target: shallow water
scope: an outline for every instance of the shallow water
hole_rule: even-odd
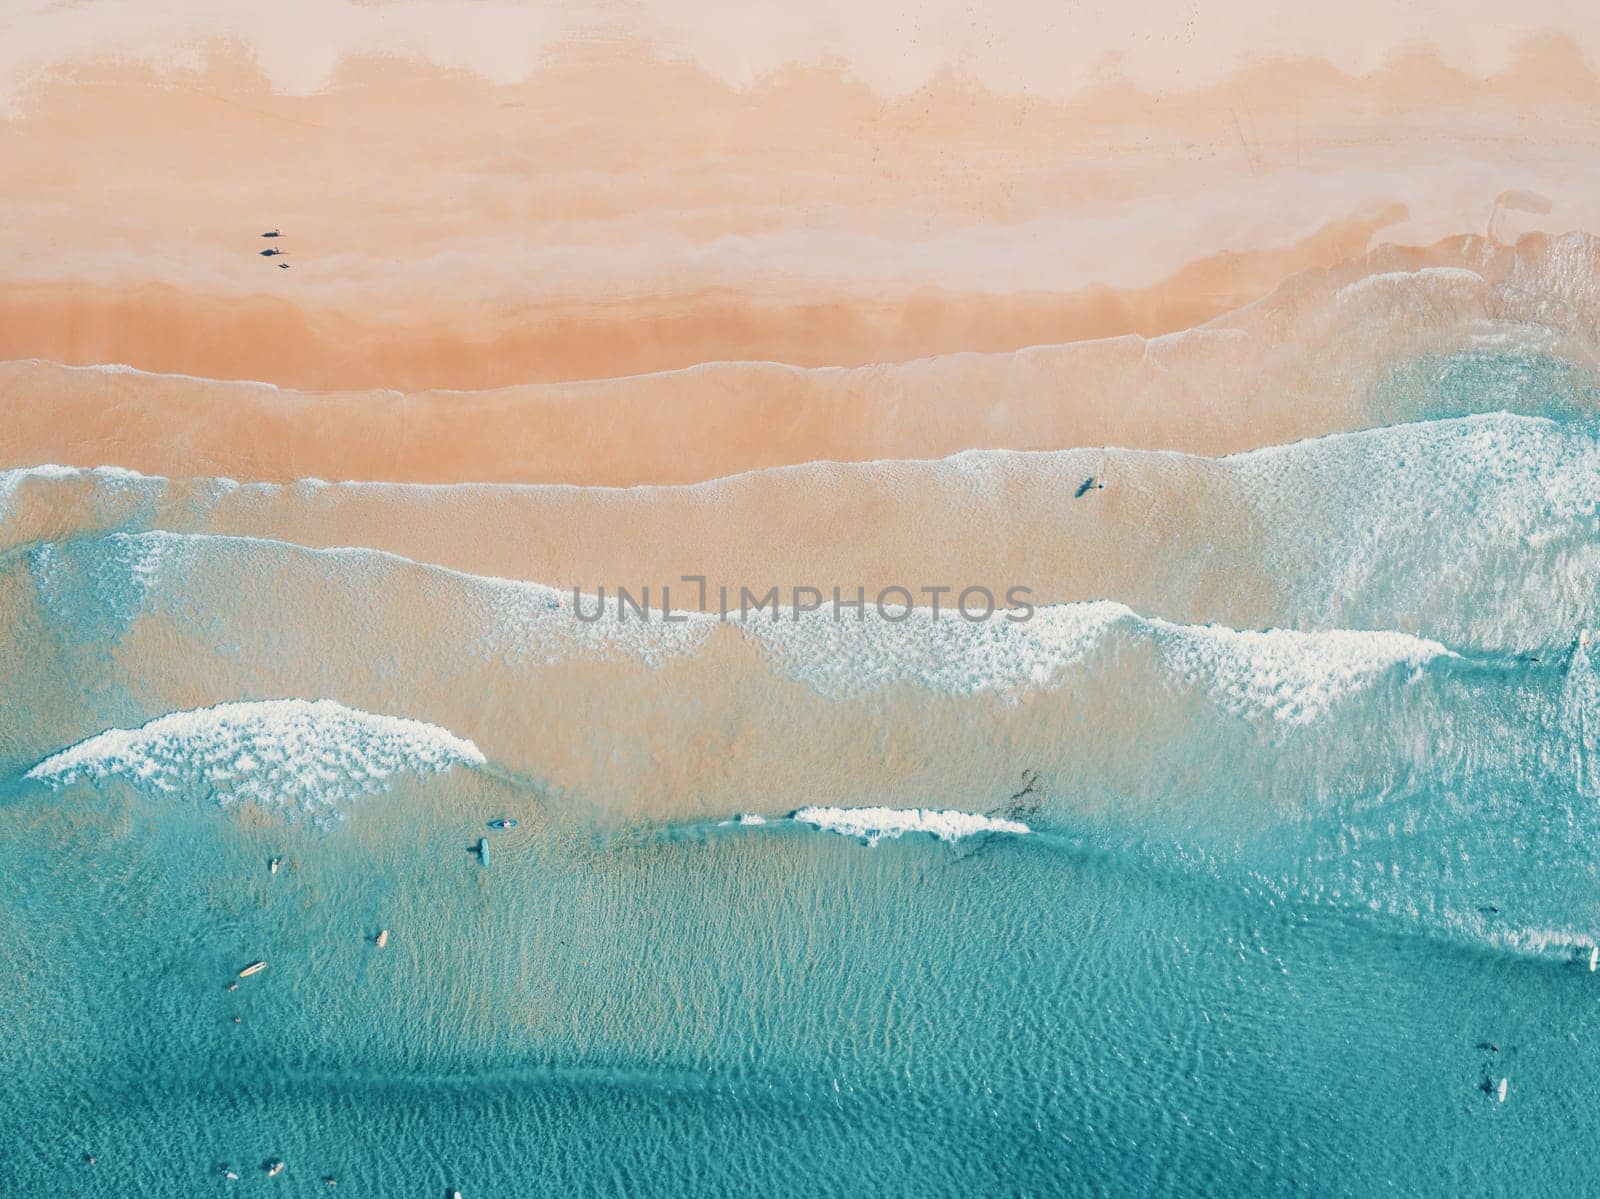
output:
[[[0,809],[4,921],[1,1066],[10,1080],[0,1121],[5,1191],[67,1187],[76,1195],[185,1194],[264,1186],[263,1161],[283,1158],[282,1192],[320,1191],[326,1173],[357,1194],[798,1193],[1369,1192],[1380,1176],[1400,1191],[1581,1188],[1589,1167],[1569,1148],[1600,1131],[1592,1103],[1600,977],[1586,968],[1593,929],[1558,927],[1600,900],[1590,855],[1600,817],[1555,789],[1460,791],[1356,801],[1247,843],[1221,836],[1155,839],[1129,821],[1087,829],[1044,813],[1028,834],[985,833],[948,843],[915,831],[874,844],[788,821],[578,828],[553,822],[526,788],[461,766],[441,778],[400,780],[331,821],[198,795],[155,795],[117,780],[61,788],[14,780]],[[269,968],[227,990],[241,966],[260,957]],[[1503,1106],[1478,1088],[1510,1077]],[[484,822],[510,812],[518,828],[495,834]],[[489,865],[468,851],[487,835]]]
[[[1042,606],[1029,623],[798,619],[635,624],[577,621],[570,593],[361,548],[297,543],[334,505],[368,506],[352,527],[396,526],[432,506],[439,539],[471,530],[482,496],[313,486],[260,493],[97,472],[8,475],[0,585],[0,1077],[0,1192],[114,1196],[249,1192],[399,1195],[1175,1194],[1579,1192],[1587,1186],[1600,1052],[1600,678],[1593,659],[1600,516],[1592,413],[1577,421],[1491,415],[1341,436],[1219,460],[1153,455],[1121,459],[1119,487],[1182,498],[1187,479],[1227,480],[1192,510],[1183,541],[1105,584],[1112,600]],[[1079,478],[1072,456],[994,455],[918,466],[933,491],[995,488],[1029,474],[1047,493]],[[1019,517],[1040,553],[1104,552],[1157,510],[1129,505],[1090,532]],[[1205,561],[1213,580],[1186,589],[1183,563]]]

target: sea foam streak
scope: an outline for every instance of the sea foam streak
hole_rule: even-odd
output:
[[[1528,712],[1553,722],[1565,681],[1555,660],[1504,675],[1497,663],[1452,656],[1437,643],[1396,632],[1255,632],[1169,624],[1109,603],[1041,608],[1028,623],[914,617],[834,621],[824,613],[740,622],[699,615],[682,624],[578,621],[568,596],[534,584],[479,579],[365,550],[324,551],[239,538],[153,533],[78,540],[11,555],[0,567],[0,609],[28,633],[0,645],[0,673],[37,700],[13,716],[0,752],[24,769],[71,740],[177,709],[249,695],[325,696],[366,712],[404,712],[472,738],[495,763],[576,797],[626,796],[624,809],[655,818],[707,818],[765,796],[767,816],[813,804],[849,805],[864,793],[892,806],[992,810],[1030,769],[1055,803],[1079,811],[1136,810],[1187,795],[1208,812],[1244,771],[1270,781],[1271,806],[1292,811],[1409,777],[1447,779],[1466,769],[1556,750],[1525,735]],[[1480,684],[1489,677],[1518,696],[1514,707],[1495,700]]]
[[[325,549],[359,546],[482,576],[544,581],[569,598],[571,589],[649,585],[658,613],[668,582],[675,610],[695,603],[696,588],[678,577],[689,571],[707,577],[707,606],[715,610],[719,583],[737,606],[739,585],[804,584],[873,596],[886,585],[985,584],[997,596],[1021,582],[1037,604],[1108,599],[1173,623],[1251,628],[1400,629],[1462,649],[1517,653],[1568,644],[1579,629],[1600,624],[1595,513],[1600,507],[1600,424],[1494,414],[1336,435],[1222,459],[1113,450],[976,453],[936,462],[825,464],[769,471],[698,486],[618,490],[531,486],[431,486],[301,483],[288,487],[49,468],[0,473],[0,550],[112,532],[164,531],[255,538]],[[1090,475],[1109,480],[1106,490],[1073,498]],[[500,538],[490,529],[541,529],[538,537]],[[693,625],[674,626],[660,636],[694,638]],[[1071,640],[1073,620],[1063,618],[1054,635]],[[1503,563],[1520,562],[1515,580],[1504,577]],[[816,517],[796,527],[796,510]]]
[[[791,815],[794,821],[850,837],[863,839],[871,847],[883,840],[896,839],[908,832],[924,832],[950,843],[980,833],[1029,834],[1029,826],[1019,821],[960,811],[913,808],[866,807],[852,808],[809,806],[797,810]]]
[[[740,626],[743,634],[765,647],[778,669],[831,698],[848,698],[891,684],[910,684],[955,696],[993,693],[1014,704],[1033,690],[1071,686],[1074,668],[1093,654],[1109,652],[1117,645],[1151,645],[1166,676],[1199,684],[1219,707],[1236,714],[1298,724],[1313,722],[1346,696],[1367,687],[1396,667],[1414,671],[1437,658],[1454,656],[1440,643],[1393,631],[1335,630],[1316,632],[1277,629],[1258,631],[1184,625],[1143,617],[1118,603],[1097,602],[1041,608],[1024,624],[997,619],[979,623],[934,618],[928,609],[915,609],[902,621],[835,621],[815,613],[784,622],[749,621]]]
[[[47,758],[29,770],[26,777],[58,786],[116,776],[125,778],[142,789],[165,793],[205,787],[224,803],[294,804],[310,812],[376,789],[395,773],[433,774],[459,764],[484,765],[485,757],[472,742],[424,722],[358,711],[329,700],[290,700],[229,703],[168,714],[134,729],[109,729]]]

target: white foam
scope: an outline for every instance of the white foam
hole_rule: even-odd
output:
[[[1163,664],[1173,675],[1197,683],[1218,707],[1240,716],[1266,715],[1285,724],[1313,723],[1347,695],[1371,686],[1382,675],[1397,668],[1416,671],[1434,659],[1455,656],[1441,644],[1399,632],[1338,630],[1315,632],[1284,630],[1253,631],[1211,626],[1182,626],[1154,619],[1145,623],[1154,631]]]
[[[423,775],[443,772],[458,764],[483,765],[486,758],[472,742],[426,722],[353,710],[330,700],[290,699],[231,703],[168,714],[133,729],[109,729],[41,761],[26,776],[59,787],[79,781],[120,777],[151,793],[179,793],[200,787],[224,803],[255,803],[272,807],[290,805],[312,812],[332,808],[357,795],[380,789],[389,776],[402,772]]]
[[[592,594],[575,601],[574,592],[525,581],[461,574],[425,564],[423,569],[446,572],[469,585],[467,592],[454,600],[463,622],[478,631],[466,648],[475,655],[505,661],[520,661],[550,665],[574,656],[594,660],[638,660],[654,666],[701,649],[718,624],[715,616],[696,612],[675,612],[674,621],[663,621],[655,610],[649,619],[624,617],[615,594],[606,597],[603,604]],[[653,602],[660,603],[659,593],[653,593]]]
[[[30,550],[27,560],[31,575],[54,613],[82,629],[103,627],[104,623],[128,624],[145,611],[153,596],[162,593],[163,586],[181,575],[187,543],[178,535],[164,533],[135,535],[114,534],[94,541],[92,552],[83,552],[77,544],[46,541]]]
[[[1411,271],[1380,272],[1365,276],[1338,289],[1334,294],[1334,303],[1343,303],[1374,293],[1383,293],[1410,303],[1416,303],[1418,290],[1425,290],[1427,285],[1438,284],[1444,287],[1487,289],[1487,280],[1479,272],[1459,267],[1437,266]]]
[[[1080,681],[1086,661],[1116,638],[1126,644],[1153,643],[1168,677],[1179,677],[1201,688],[1216,705],[1234,715],[1263,717],[1294,724],[1312,723],[1345,696],[1370,685],[1391,668],[1418,669],[1436,658],[1454,656],[1439,643],[1399,632],[1338,630],[1317,632],[1236,630],[1218,626],[1181,625],[1140,616],[1124,605],[1101,601],[1038,607],[1030,620],[1013,623],[998,615],[985,622],[968,622],[957,616],[934,619],[926,608],[916,610],[903,622],[835,620],[825,611],[773,622],[751,620],[741,628],[770,654],[777,668],[832,698],[853,698],[880,687],[901,683],[960,697],[989,692],[1011,703]]]
[[[106,363],[84,364],[58,363],[51,360],[34,358],[14,361],[25,361],[67,371],[116,375],[135,376],[152,380],[180,380],[205,383],[226,383],[253,388],[266,389],[276,392],[283,390],[277,384],[265,381],[233,377],[224,379],[173,372],[152,371],[123,363]]]
[[[529,582],[475,576],[367,549],[312,549],[251,538],[150,532],[115,535],[67,548],[44,543],[28,559],[42,594],[79,628],[166,612],[196,587],[218,549],[247,553],[259,564],[291,558],[339,561],[346,577],[361,577],[376,597],[397,593],[384,571],[420,571],[439,584],[472,657],[512,666],[547,667],[566,660],[637,662],[654,667],[701,652],[718,629],[754,641],[773,670],[832,699],[856,699],[888,686],[903,685],[954,697],[991,694],[1010,706],[1090,681],[1123,650],[1151,647],[1160,666],[1159,679],[1188,681],[1229,714],[1299,724],[1314,722],[1341,701],[1398,669],[1418,670],[1436,658],[1454,656],[1437,642],[1400,632],[1253,630],[1178,624],[1140,616],[1122,604],[1101,601],[1037,607],[1030,620],[1013,622],[999,611],[981,623],[916,608],[902,621],[884,619],[870,609],[865,620],[824,610],[720,623],[714,614],[688,614],[683,623],[620,619],[611,597],[605,617],[591,622],[577,618],[571,593]]]
[[[17,468],[0,473],[0,478],[9,483],[15,480],[32,476],[54,480],[79,477],[83,472],[81,468],[51,463],[43,463],[31,467]]]
[[[185,605],[202,573],[222,569],[282,568],[292,563],[336,562],[346,578],[361,576],[379,604],[394,593],[392,572],[417,572],[449,594],[450,609],[459,628],[472,630],[461,646],[473,657],[503,662],[547,666],[569,659],[639,661],[653,666],[700,649],[719,623],[714,615],[686,613],[682,622],[620,616],[615,595],[606,597],[603,616],[594,596],[583,597],[579,617],[572,592],[529,581],[470,574],[361,546],[320,548],[257,537],[152,530],[115,533],[72,544],[43,543],[30,552],[29,563],[38,585],[55,612],[68,614],[83,628],[107,616],[123,622]],[[250,563],[248,568],[224,565],[230,560]]]
[[[830,607],[795,618],[789,611],[778,622],[754,618],[741,624],[741,631],[758,644],[777,668],[830,698],[854,698],[883,687],[904,683],[961,697],[991,691],[1010,701],[1059,682],[1064,671],[1088,657],[1118,623],[1140,621],[1126,605],[1108,602],[1061,604],[1037,608],[1028,620],[1012,621],[999,611],[985,621],[970,621],[948,611],[955,602],[949,598],[937,619],[927,607],[914,609],[902,620],[884,620],[873,610],[870,596],[866,620],[857,620],[847,611],[837,620]]]
[[[808,806],[795,811],[791,818],[795,821],[844,836],[863,839],[870,847],[885,839],[895,839],[909,832],[927,832],[942,841],[952,842],[980,833],[1028,834],[1032,829],[1018,821],[955,810],[901,809],[882,807],[842,808],[838,807]]]

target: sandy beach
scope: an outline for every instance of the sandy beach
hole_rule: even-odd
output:
[[[236,45],[202,42],[186,63],[149,66],[66,60],[31,76],[0,129],[8,170],[0,358],[127,365],[206,378],[259,380],[305,389],[468,389],[633,375],[726,360],[843,366],[1186,329],[1263,296],[1293,274],[1354,259],[1381,242],[1426,246],[1451,235],[1492,232],[1499,240],[1596,225],[1592,190],[1600,84],[1574,44],[1513,38],[1500,69],[1481,78],[1415,48],[1359,74],[1307,60],[1255,62],[1194,88],[1182,76],[1095,84],[1060,97],[1003,92],[946,69],[904,95],[879,95],[840,64],[787,68],[740,87],[636,43],[606,42],[558,51],[527,77],[509,83],[398,58],[348,57],[310,94],[283,94]],[[288,271],[259,256],[259,231],[283,227]],[[1531,112],[1553,133],[1523,154],[1514,142]],[[1535,199],[1497,208],[1509,190]]]
[[[1600,28],[1592,1],[988,0],[8,0],[0,6],[0,1068],[0,1194],[116,1199],[269,1190],[389,1197],[1175,1195],[1588,1193],[1600,1123],[1600,870]]]
[[[1514,246],[1461,237],[1424,249],[1386,248],[1292,277],[1263,299],[1190,331],[1153,339],[1133,336],[853,368],[802,368],[778,364],[719,362],[655,375],[491,390],[308,392],[274,386],[35,362],[0,363],[0,394],[13,413],[0,438],[0,466],[114,464],[152,474],[287,482],[300,477],[401,482],[502,482],[621,486],[688,483],[813,460],[936,459],[968,449],[1048,450],[1080,446],[1171,449],[1212,456],[1442,412],[1382,394],[1381,385],[1401,363],[1498,344],[1594,365],[1600,352],[1592,317],[1600,274],[1600,245],[1588,238],[1528,235]]]

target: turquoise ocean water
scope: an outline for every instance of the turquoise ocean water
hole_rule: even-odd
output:
[[[916,832],[875,844],[790,822],[672,825],[576,835],[555,825],[516,786],[463,769],[399,784],[335,821],[251,821],[200,798],[149,795],[118,780],[54,789],[14,779],[0,813],[5,855],[0,943],[5,1191],[86,1195],[321,1192],[330,1173],[343,1194],[907,1194],[1492,1192],[1523,1182],[1576,1194],[1588,1183],[1600,1054],[1600,974],[1591,972],[1600,814],[1571,778],[1495,777],[1349,797],[1258,842],[1108,819],[1084,827],[1041,813],[1032,835],[980,834],[950,844]],[[1572,662],[1500,670],[1562,685]],[[507,810],[529,814],[515,831],[490,833],[483,823]],[[227,990],[242,965],[261,958],[269,968]],[[468,849],[489,836],[487,867]],[[1509,1079],[1505,1103],[1484,1091]]]
[[[1341,811],[1302,829],[1300,844],[1259,853],[1144,843],[1071,828],[943,843],[917,834],[873,846],[803,826],[701,827],[597,840],[522,828],[494,839],[487,869],[465,851],[482,829],[441,809],[494,814],[495,794],[463,795],[449,776],[396,791],[333,828],[254,829],[194,805],[155,805],[121,785],[51,794],[34,783],[13,791],[5,808],[4,1046],[6,1191],[69,1194],[320,1193],[332,1173],[342,1194],[843,1194],[1262,1193],[1485,1192],[1532,1180],[1553,1192],[1585,1189],[1600,1055],[1600,980],[1575,945],[1502,943],[1496,933],[1595,911],[1594,815],[1555,794],[1406,796]],[[1370,910],[1438,902],[1439,919]],[[227,992],[237,969],[259,956],[270,967]],[[1504,1105],[1479,1088],[1509,1077]],[[1501,910],[1477,920],[1477,898]]]
[[[310,740],[187,731],[158,745],[121,743],[104,769],[28,776],[35,763],[94,732],[228,700],[322,697],[407,716],[539,704],[534,670],[473,624],[471,641],[396,643],[378,608],[314,662],[299,634],[317,603],[335,610],[361,560],[190,538],[181,561],[110,531],[8,551],[0,578],[7,632],[0,781],[0,1195],[311,1195],[438,1196],[694,1195],[1574,1194],[1592,1191],[1600,1102],[1600,683],[1586,638],[1595,614],[1596,430],[1580,423],[1471,458],[1499,428],[1465,422],[1451,437],[1475,475],[1404,498],[1442,532],[1477,546],[1442,564],[1413,529],[1344,532],[1318,598],[1304,576],[1280,598],[1288,625],[1330,612],[1356,633],[1331,641],[1084,616],[1087,641],[1054,641],[1066,682],[998,700],[958,679],[934,698],[838,699],[892,757],[906,747],[895,721],[935,717],[993,733],[1005,774],[1037,753],[1042,783],[940,804],[1024,823],[1030,831],[866,838],[795,821],[757,789],[713,814],[653,816],[552,787],[527,760],[503,762],[508,733],[476,730],[488,761],[457,761],[342,716]],[[425,602],[465,610],[468,582],[429,578]],[[1261,472],[1322,480],[1350,446],[1314,469],[1268,456]],[[1388,482],[1440,466],[1393,444]],[[1458,390],[1482,362],[1417,374]],[[842,808],[886,802],[867,786],[822,799]],[[960,747],[918,767],[928,779],[960,769]],[[637,678],[610,658],[604,685],[638,689]],[[1492,369],[1506,387],[1549,372]],[[1438,644],[1368,638],[1389,626]],[[735,719],[698,694],[705,723]],[[595,753],[623,752],[612,726]]]

